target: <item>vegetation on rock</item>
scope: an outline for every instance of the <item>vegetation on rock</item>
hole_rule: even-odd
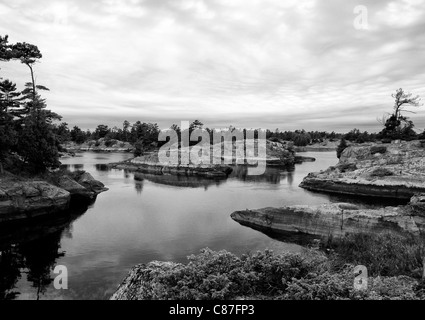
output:
[[[302,253],[286,253],[278,255],[268,250],[251,254],[246,254],[239,257],[226,251],[215,252],[209,249],[203,249],[200,254],[188,257],[190,263],[184,264],[153,262],[146,265],[136,266],[115,294],[112,299],[175,299],[179,300],[198,299],[204,300],[217,299],[223,300],[244,298],[253,299],[322,300],[352,299],[356,300],[413,299],[425,299],[424,285],[416,270],[423,267],[415,254],[423,250],[423,242],[411,239],[406,242],[397,236],[389,234],[380,236],[364,235],[348,236],[337,244],[333,242],[327,244],[329,255],[318,249],[307,249]],[[369,285],[366,291],[354,290],[355,266],[360,264],[365,265],[370,271]]]

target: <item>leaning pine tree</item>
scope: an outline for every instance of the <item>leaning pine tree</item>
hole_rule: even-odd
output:
[[[48,90],[47,88],[36,84],[34,72],[34,65],[43,57],[36,45],[25,43],[19,43],[9,46],[7,37],[0,37],[0,61],[18,60],[30,69],[31,82],[27,83],[25,89],[18,94],[16,91],[16,86],[10,82],[2,81],[0,88],[0,129],[1,133],[5,133],[4,139],[0,139],[0,162],[13,151],[21,158],[23,164],[31,170],[37,173],[44,171],[48,168],[55,168],[60,164],[58,151],[59,141],[56,136],[53,129],[53,121],[62,119],[60,116],[46,109],[46,104],[39,94],[38,90]],[[9,137],[17,139],[8,139]]]
[[[415,131],[413,130],[414,126],[413,122],[401,113],[416,113],[410,110],[406,110],[406,108],[411,107],[418,107],[422,106],[419,96],[414,96],[410,93],[405,92],[404,90],[400,88],[392,96],[395,101],[392,114],[382,120],[384,128],[381,132],[381,136],[384,138],[409,140],[414,138],[416,135]]]

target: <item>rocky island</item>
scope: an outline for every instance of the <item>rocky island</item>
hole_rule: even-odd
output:
[[[353,145],[344,150],[337,165],[317,173],[310,173],[299,186],[308,190],[323,192],[361,196],[387,198],[394,198],[408,200],[415,194],[425,192],[425,141],[395,141],[390,144],[373,143],[361,145]]]
[[[82,143],[78,143],[71,141],[66,142],[61,146],[68,152],[82,152],[86,151],[103,152],[131,152],[135,149],[132,144],[128,142],[118,141],[120,140],[112,139],[101,138],[97,140],[90,140]]]
[[[109,190],[100,182],[94,179],[89,173],[82,171],[77,171],[72,173],[52,175],[48,182],[40,178],[29,179],[6,173],[0,177],[0,223],[24,221],[37,217],[61,212],[67,209],[73,200],[82,203],[89,203],[93,201],[99,193]]]
[[[232,145],[233,153],[227,152],[226,148],[223,149],[225,155],[216,161],[213,156],[213,151],[216,145],[211,146],[211,164],[201,164],[197,165],[189,164],[185,165],[181,164],[169,164],[167,165],[161,164],[158,158],[158,151],[148,153],[144,155],[123,162],[109,164],[110,168],[131,170],[143,173],[161,175],[167,174],[174,175],[183,175],[196,176],[204,178],[226,179],[233,170],[235,163],[231,164],[214,164],[219,162],[223,163],[228,154],[236,154],[236,158],[246,158],[242,154],[238,156],[238,152],[244,151],[243,147],[238,148],[236,143]],[[298,156],[295,154],[293,142],[283,141],[272,141],[268,140],[266,144],[266,159],[256,158],[256,160],[265,162],[267,166],[289,167],[293,167],[295,163],[301,163],[305,161],[315,161],[315,158]],[[174,148],[178,149],[177,144]]]
[[[424,234],[425,228],[425,216],[424,212],[425,206],[425,197],[417,195],[413,197],[408,205],[395,207],[390,207],[370,209],[347,203],[337,203],[314,206],[301,205],[278,208],[267,208],[255,210],[249,210],[237,211],[231,214],[232,219],[243,225],[265,232],[270,231],[277,233],[281,232],[285,232],[323,237],[341,237],[347,234],[360,233],[369,233],[373,234],[385,232],[389,232],[405,234],[411,234],[419,236]]]

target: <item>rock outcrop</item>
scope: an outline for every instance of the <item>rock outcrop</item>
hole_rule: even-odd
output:
[[[71,176],[65,175],[60,177],[57,183],[58,187],[62,188],[70,193],[73,199],[80,201],[91,201],[96,198],[97,195],[103,192],[109,190],[99,181],[94,179],[92,175],[84,171],[76,171],[72,173],[71,172]]]
[[[88,173],[84,171],[77,171],[68,175],[64,175],[54,179],[49,179],[55,181],[51,183],[39,180],[33,180],[21,178],[10,174],[5,174],[0,177],[0,223],[10,221],[22,221],[26,219],[67,210],[72,201],[81,204],[91,203],[96,197],[100,193],[108,190],[101,182],[96,180]]]
[[[344,203],[329,204],[318,206],[307,206],[303,205],[278,208],[267,208],[256,210],[248,210],[233,212],[231,218],[244,226],[248,226],[261,231],[282,232],[287,232],[326,237],[330,236],[337,237],[343,236],[347,233],[377,233],[384,232],[407,233],[418,235],[423,235],[425,230],[425,217],[423,213],[417,214],[415,208],[415,204],[412,199],[412,206],[410,205],[395,207],[389,207],[377,209],[369,209],[361,208],[355,205]]]
[[[143,264],[133,267],[127,276],[123,281],[117,290],[109,300],[138,300],[151,299],[157,295],[155,286],[152,285],[156,277],[162,274],[178,269],[182,269],[182,264],[170,262],[164,262],[154,261],[145,265]]]
[[[418,141],[387,144],[369,144],[352,146],[347,148],[342,154],[339,162],[337,165],[319,173],[310,173],[301,183],[300,187],[314,191],[344,194],[362,196],[403,199],[408,200],[415,194],[425,192],[425,143]]]
[[[69,153],[80,152],[84,151],[107,152],[132,152],[135,148],[129,143],[116,140],[113,140],[102,138],[101,139],[88,141],[81,144],[78,144],[74,142],[69,142],[65,143],[62,147]]]
[[[326,152],[335,151],[335,153],[340,142],[339,140],[334,141],[328,140],[324,140],[323,142],[319,142],[315,143],[305,146],[304,147],[300,146],[295,147],[295,151],[298,152]],[[347,143],[349,143],[350,144],[349,140]]]
[[[214,150],[219,150],[220,145],[212,145],[209,154],[210,159],[209,163],[200,164],[196,165],[192,164],[169,164],[165,165],[159,162],[158,156],[158,152],[152,152],[137,158],[123,162],[110,164],[111,168],[137,171],[141,173],[163,175],[163,174],[197,176],[203,178],[226,179],[233,170],[233,167],[237,164],[236,160],[248,160],[240,165],[256,166],[257,161],[262,161],[269,166],[289,167],[293,167],[295,163],[307,161],[315,161],[315,158],[297,157],[295,154],[292,142],[280,141],[267,141],[266,145],[266,149],[257,154],[264,154],[263,158],[260,156],[252,157],[246,156],[243,142],[239,141],[232,145],[223,144],[223,153],[219,158],[215,157]],[[190,158],[190,154],[185,154],[183,158]],[[177,145],[175,145],[173,151],[178,150]],[[189,153],[180,149],[180,153],[184,152]]]
[[[300,156],[296,157],[295,152],[294,146],[293,142],[283,141],[284,140],[273,141],[267,140],[267,148],[266,150],[267,158],[266,162],[268,166],[273,166],[292,167],[296,163],[303,162],[305,158]]]
[[[0,179],[0,223],[11,221],[18,221],[64,210],[68,208],[71,196],[68,191],[52,185],[44,181],[38,181],[20,180],[10,177]]]
[[[196,165],[191,164],[185,165],[171,164],[165,165],[159,162],[157,151],[120,163],[110,164],[110,168],[123,169],[135,171],[142,173],[161,175],[167,174],[174,175],[179,175],[196,176],[204,178],[221,179],[226,179],[232,171],[232,167],[225,165],[204,164]]]

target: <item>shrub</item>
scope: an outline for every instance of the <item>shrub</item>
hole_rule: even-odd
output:
[[[371,300],[397,299],[402,300],[421,299],[425,294],[425,284],[407,276],[395,276],[391,277],[369,276],[367,291],[354,291],[354,265],[345,263],[338,266],[318,250],[307,250],[301,254],[287,253],[280,255],[276,255],[269,251],[248,254],[238,257],[226,251],[215,252],[209,249],[203,249],[200,254],[190,256],[188,265],[180,264],[155,262],[139,266],[136,271],[135,277],[125,293],[126,297],[131,299],[192,300],[232,300],[240,298],[255,299],[314,300],[366,299]],[[389,269],[373,268],[378,264],[371,260],[370,255],[377,253],[380,259],[387,259],[383,255],[392,250],[385,249],[380,252],[376,250],[374,242],[373,251],[363,255],[368,259],[358,259],[373,270],[380,270],[390,274]],[[360,250],[364,250],[364,240],[356,250],[350,250],[356,254],[353,259],[360,256]],[[352,248],[354,244],[347,240],[344,245]],[[383,242],[384,246],[392,246],[388,240]],[[394,273],[402,271],[402,269],[393,269]],[[395,256],[390,253],[391,259]]]
[[[386,276],[390,277],[402,275],[416,277],[420,277],[423,266],[422,261],[424,254],[424,240],[412,235],[398,235],[390,233],[384,233],[382,234],[350,234],[339,240],[333,241],[328,245],[334,252],[332,258],[333,262],[336,266],[348,263],[355,265],[363,265],[367,267],[371,276]]]
[[[395,174],[390,170],[386,168],[376,168],[371,174],[371,176],[376,177],[380,177],[391,176]]]
[[[357,170],[357,168],[356,164],[352,163],[347,163],[349,164],[343,164],[339,166],[338,165],[339,170],[343,173],[345,172],[349,172]]]
[[[371,278],[370,281],[368,293],[365,299],[372,300],[416,300],[420,298],[415,290],[418,283],[409,277],[401,276],[398,277],[391,277],[385,278],[381,277]]]
[[[370,151],[372,155],[379,153],[381,154],[385,154],[387,151],[387,147],[383,146],[372,146]]]
[[[105,146],[109,148],[110,147],[115,146],[113,145],[117,144],[117,140],[112,139],[109,139],[105,140]]]
[[[322,272],[327,259],[321,253],[310,257],[298,254],[288,253],[281,255],[275,255],[270,251],[260,252],[249,255],[244,255],[240,258],[226,251],[215,252],[205,248],[199,255],[189,257],[189,263],[185,265],[180,264],[170,268],[166,265],[159,269],[154,265],[148,264],[143,270],[142,289],[137,291],[144,293],[138,298],[145,299],[174,299],[178,300],[233,299],[240,297],[270,297],[283,295],[288,284],[292,281],[306,276],[312,271]]]
[[[339,160],[343,152],[348,146],[348,145],[345,139],[343,138],[342,138],[340,143],[337,148],[337,157]]]
[[[285,293],[282,298],[286,300],[334,300],[349,299],[352,297],[353,285],[353,267],[349,266],[340,272],[336,273],[325,272],[320,274],[314,273],[308,274],[305,278],[295,279],[289,284]]]
[[[144,146],[142,141],[137,141],[134,146],[134,155],[135,157],[139,157],[143,155],[144,151]]]

